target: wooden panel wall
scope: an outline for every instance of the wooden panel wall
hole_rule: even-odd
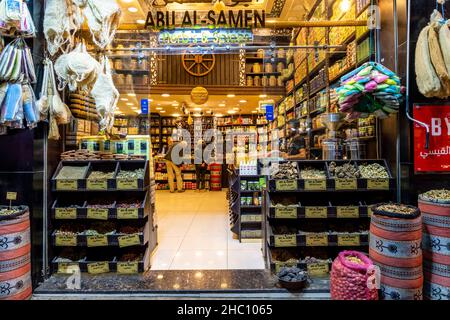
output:
[[[239,55],[235,54],[217,54],[215,67],[210,73],[202,77],[196,77],[189,74],[184,68],[182,62],[182,55],[163,55],[159,57],[158,66],[158,85],[175,84],[191,86],[198,85],[204,86],[223,85],[235,86],[239,85]]]

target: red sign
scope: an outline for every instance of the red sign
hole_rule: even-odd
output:
[[[429,141],[428,150],[426,147],[426,128],[417,123],[414,123],[414,148],[415,172],[450,172],[450,105],[414,105],[413,112],[415,119],[428,125],[429,127]]]

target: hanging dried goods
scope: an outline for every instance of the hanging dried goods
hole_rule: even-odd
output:
[[[392,113],[397,113],[400,105],[403,100],[404,87],[401,86],[400,79],[396,74],[380,64],[373,62],[368,62],[350,73],[341,78],[341,86],[336,90],[339,95],[339,99],[340,111],[348,114],[346,118],[351,119],[362,117],[366,117],[372,113],[380,118],[386,118]]]
[[[0,3],[0,29],[1,33],[5,35],[14,36],[18,33],[22,36],[35,36],[36,29],[29,10],[27,5],[25,1],[20,1],[2,0]]]

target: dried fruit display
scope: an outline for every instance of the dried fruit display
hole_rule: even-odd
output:
[[[118,179],[143,179],[144,177],[144,169],[142,168],[138,168],[140,169],[132,170],[122,170],[118,173],[117,178]]]
[[[450,190],[444,189],[440,189],[442,190],[431,190],[420,195],[420,197],[422,200],[434,202],[450,202]]]
[[[270,174],[272,179],[297,179],[298,177],[298,173],[297,164],[294,162],[285,162],[287,163],[273,164],[272,165],[270,169]]]
[[[84,176],[87,169],[87,166],[79,166],[81,167],[75,166],[66,166],[62,167],[56,178],[57,180],[62,179],[82,179]]]
[[[361,175],[361,178],[369,179],[386,178],[390,178],[389,174],[386,168],[383,166],[377,163],[372,163],[374,164],[361,164],[357,167],[359,167],[359,171]]]
[[[345,163],[344,165],[338,166],[335,162],[331,162],[329,166],[329,172],[331,177],[334,178],[360,178],[361,174],[357,168],[353,164],[349,163]]]
[[[93,171],[92,171],[88,178],[90,180],[103,180],[112,179],[114,176],[114,172]]]
[[[417,212],[417,208],[410,206],[405,205],[401,204],[390,203],[386,204],[382,204],[375,207],[374,210],[380,211],[384,211],[390,213],[400,214],[405,215],[409,215],[413,214]]]
[[[318,169],[310,167],[306,167],[301,170],[300,175],[301,179],[326,179],[326,172],[323,170]]]

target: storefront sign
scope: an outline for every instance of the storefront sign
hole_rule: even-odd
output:
[[[58,219],[77,219],[77,209],[75,208],[55,208],[55,218]]]
[[[159,44],[166,45],[174,44],[172,45],[183,44],[187,45],[192,44],[216,44],[220,45],[227,44],[241,44],[253,42],[253,33],[248,30],[223,29],[213,30],[206,30],[202,29],[198,30],[185,30],[165,30],[160,32],[158,38]]]
[[[123,248],[124,247],[132,246],[136,245],[140,245],[141,243],[140,239],[139,234],[130,234],[132,235],[128,235],[120,236],[118,237],[119,247]]]
[[[117,262],[117,272],[120,274],[134,274],[138,273],[138,262]]]
[[[297,180],[276,180],[276,190],[279,191],[294,191],[298,189],[298,185]]]
[[[305,190],[326,190],[326,180],[324,179],[306,179],[305,181],[304,179],[305,186]]]
[[[222,10],[218,12],[213,10],[205,11],[186,11],[182,12],[170,11],[159,11],[153,12],[149,11],[145,23],[145,28],[150,29],[167,29],[179,27],[184,28],[239,28],[244,29],[261,28],[265,28],[266,17],[265,10]]]
[[[89,263],[87,266],[88,270],[88,273],[92,274],[96,274],[107,273],[110,271],[108,262],[97,262],[93,263]]]
[[[17,192],[7,192],[7,195],[6,199],[12,201],[18,200],[17,199]]]
[[[275,247],[296,247],[297,245],[297,235],[295,234],[287,234],[283,235],[275,235],[274,238]]]
[[[192,102],[198,105],[200,105],[204,104],[208,101],[209,95],[209,93],[207,89],[203,87],[196,87],[192,89],[191,94],[191,98]]]
[[[445,105],[414,105],[414,118],[428,125],[430,130],[429,135],[429,148],[426,150],[426,128],[414,122],[414,164],[415,172],[450,172],[450,105]]]
[[[282,208],[276,208],[275,211],[275,218],[282,219],[296,219],[297,217],[297,207],[286,207]]]
[[[327,207],[306,207],[305,210],[305,214],[306,218],[327,218],[327,214],[328,212]]]
[[[335,189],[338,190],[356,190],[357,188],[357,180],[355,179],[336,179],[335,182]]]

